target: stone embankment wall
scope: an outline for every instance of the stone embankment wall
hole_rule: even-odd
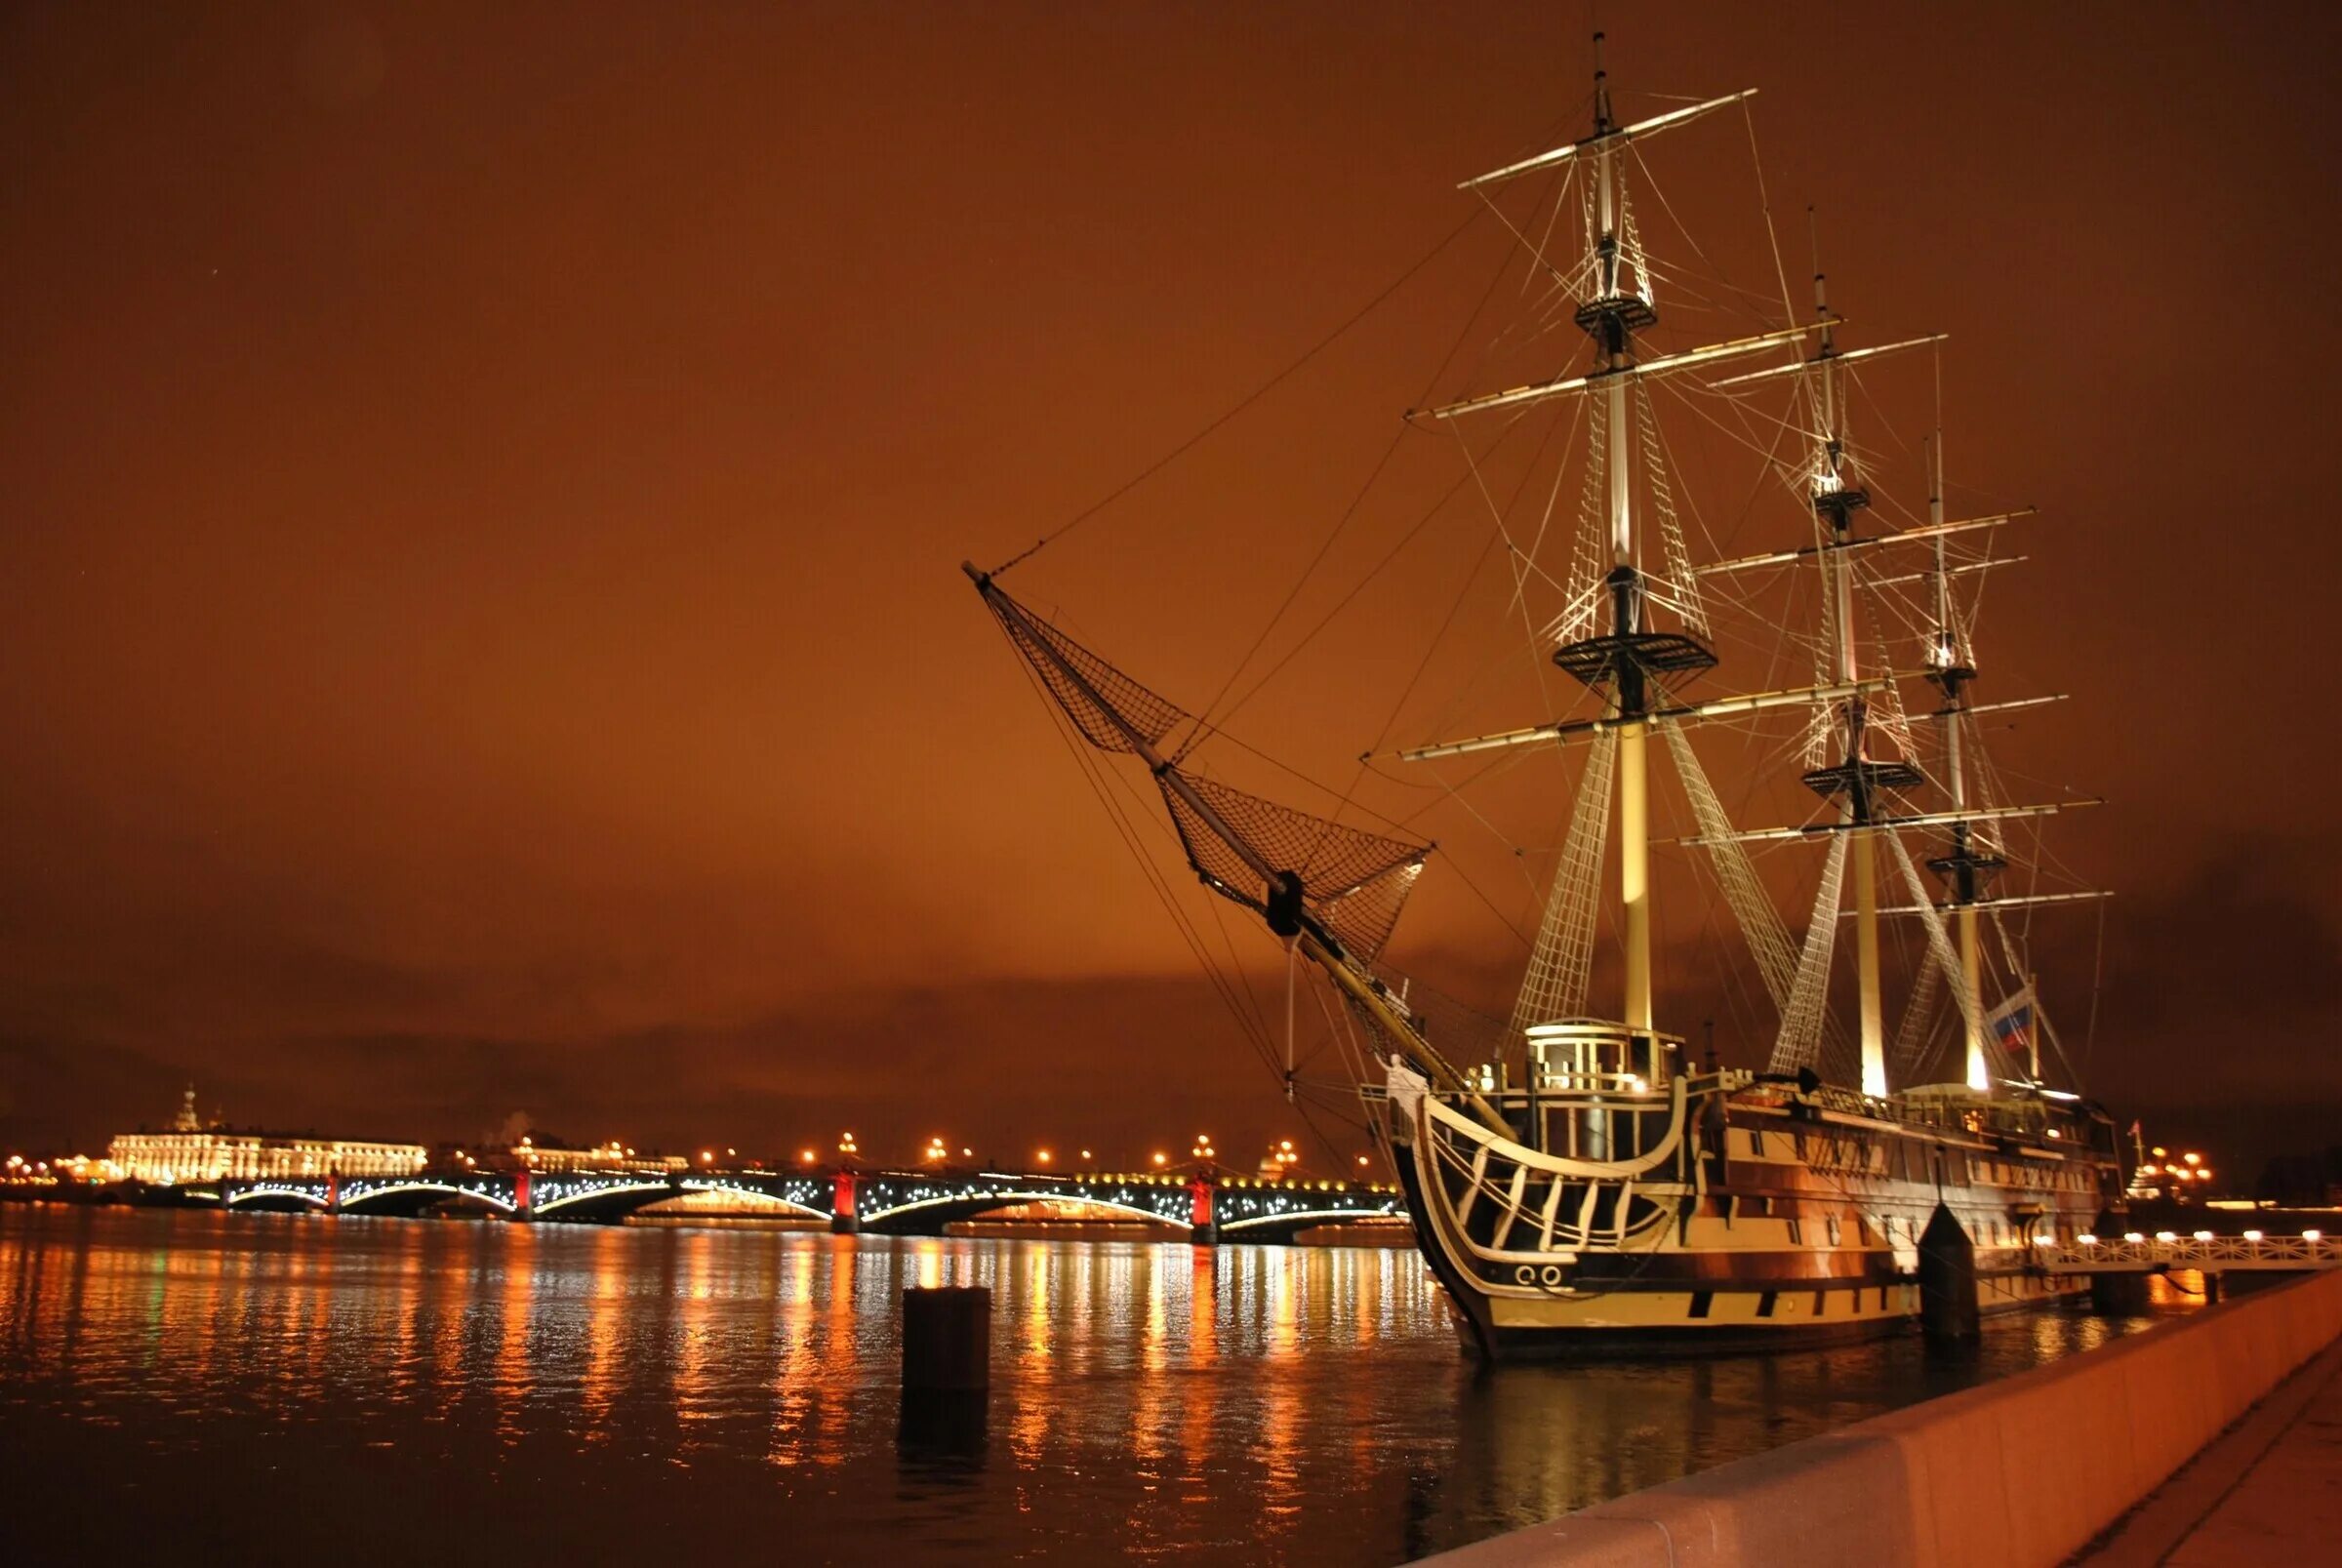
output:
[[[1934,1400],[1437,1556],[1440,1568],[1695,1568],[1795,1563],[1801,1568],[2060,1564],[2118,1519],[2287,1376],[2342,1335],[2342,1269],[2255,1293],[2040,1369]]]

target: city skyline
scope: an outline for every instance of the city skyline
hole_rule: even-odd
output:
[[[907,1147],[941,1129],[982,1150],[1075,1136],[1140,1149],[1200,1126],[1246,1149],[1301,1131],[1087,796],[955,564],[999,562],[1133,477],[1327,332],[1470,214],[1454,182],[1577,117],[1589,60],[1580,18],[1524,5],[1462,33],[1403,8],[1231,15],[937,15],[915,32],[848,11],[686,18],[622,9],[175,15],[45,11],[11,18],[0,120],[20,153],[0,328],[21,348],[1,426],[0,502],[12,519],[0,860],[14,908],[0,936],[0,1145],[98,1145],[198,1078],[243,1121],[464,1140],[517,1112],[580,1136],[790,1149],[824,1129]],[[1890,14],[1823,6],[1808,34],[1756,8],[1718,8],[1693,39],[1640,17],[1609,19],[1614,79],[1630,102],[1760,86],[1755,122],[1777,208],[1816,207],[1836,302],[1873,340],[1941,329],[1954,480],[2044,511],[1991,624],[1994,695],[2074,694],[2010,743],[2044,784],[2110,797],[2063,833],[2068,861],[2111,888],[2093,1088],[2160,1140],[2219,1146],[2234,1175],[2316,1140],[2342,1102],[2330,884],[2342,845],[2293,800],[2322,778],[2322,601],[2342,555],[2315,518],[2333,312],[2287,304],[2334,240],[2322,11],[2162,17],[2109,31],[2117,8]],[[1435,266],[1329,365],[1121,502],[1015,579],[1171,691],[1208,697],[1272,611],[1436,363],[1495,250]],[[1351,663],[1405,669],[1454,591],[1453,560],[1426,551],[1424,607],[1339,622],[1235,727],[1304,768],[1340,767],[1372,741],[1383,709],[1312,701]],[[1494,929],[1452,883],[1411,910],[1400,940],[1475,975]],[[1797,88],[1825,58],[1835,80],[1904,82],[1854,115]],[[2089,916],[2041,941],[2071,975],[2096,962]],[[2202,132],[2205,113],[2287,128],[2240,151]],[[1401,534],[1395,509],[1361,523],[1353,578]],[[1676,930],[1663,959],[1691,991],[1699,936]],[[1261,986],[1282,984],[1265,942],[1243,952]]]

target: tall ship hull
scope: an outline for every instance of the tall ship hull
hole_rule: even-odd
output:
[[[2051,1305],[2085,1287],[2038,1265],[2038,1248],[2088,1233],[2122,1183],[2112,1122],[2041,1102],[2019,1108],[1956,1090],[1880,1102],[1827,1088],[1756,1083],[1745,1072],[1683,1077],[1652,1090],[1584,1093],[1555,1074],[1539,1089],[1489,1096],[1520,1136],[1505,1138],[1444,1102],[1402,1066],[1382,1099],[1393,1157],[1423,1255],[1447,1295],[1465,1349],[1489,1360],[1745,1352],[1861,1340],[1909,1327],[1922,1311],[1920,1251],[1940,1209],[1965,1235],[1981,1313]],[[1608,1160],[1570,1156],[1614,1139]]]
[[[1312,812],[1236,787],[1220,769],[1263,754],[1134,679],[999,583],[1058,535],[971,580],[1016,649],[1133,851],[1164,823],[1125,816],[1116,791],[1160,810],[1201,887],[1256,915],[1284,949],[1282,1093],[1292,1105],[1363,1118],[1402,1183],[1422,1254],[1451,1301],[1465,1348],[1486,1358],[1745,1352],[1885,1334],[1919,1318],[1958,1336],[1989,1312],[2056,1303],[2080,1287],[2035,1260],[2090,1229],[2124,1189],[2120,1138],[2080,1083],[2035,984],[2031,912],[2104,896],[2070,885],[2040,843],[2043,821],[2094,799],[2005,799],[1976,717],[2056,701],[2047,695],[1977,704],[1976,607],[1999,532],[2031,509],[1948,516],[1939,421],[1916,478],[1850,429],[1850,411],[1899,394],[1878,368],[1935,356],[1943,334],[1843,348],[1817,260],[1809,316],[1792,301],[1768,207],[1778,301],[1701,272],[1705,248],[1655,261],[1636,220],[1634,188],[1654,190],[1653,142],[1749,114],[1748,91],[1625,120],[1614,114],[1597,35],[1592,134],[1463,181],[1500,219],[1522,276],[1518,319],[1490,335],[1474,377],[1519,375],[1406,416],[1451,442],[1492,521],[1486,547],[1351,784]],[[1508,1011],[1427,1018],[1433,997],[1384,961],[1402,907],[1434,848],[1408,824],[1452,801],[1460,830],[1541,894],[1520,920],[1471,886],[1528,954]],[[1537,722],[1383,749],[1489,559],[1508,657],[1527,647]],[[1778,547],[1730,557],[1714,547],[1665,431],[1661,409],[1682,407],[1759,455],[1754,498],[1787,499]],[[1657,851],[1678,851],[1701,897],[1715,972],[1694,978],[1656,937]],[[1720,992],[1735,999],[1745,1066],[1695,1065],[1663,1022]],[[1694,740],[1718,735],[1747,760],[1745,804],[1777,774],[1782,826],[1737,825]],[[1560,771],[1512,833],[1466,794],[1523,762]],[[1699,685],[1736,645],[1810,683],[1709,696]],[[1248,980],[1214,971],[1214,982],[1269,1058],[1275,1032]],[[1327,1029],[1308,1052],[1297,1050],[1300,976],[1315,975]],[[1708,342],[1661,343],[1661,296],[1673,288]],[[1214,951],[1151,866],[1156,891],[1207,971]],[[1097,751],[1142,764],[1150,788],[1116,782]],[[1359,503],[1355,499],[1276,614],[1290,608]],[[1379,777],[1403,791],[1382,817],[1359,799]],[[1494,655],[1427,725],[1451,723]],[[1326,1055],[1349,1065],[1341,1080],[1309,1070]],[[1605,934],[1617,961],[1593,997]],[[1926,495],[1894,517],[1896,483]],[[1705,319],[1741,311],[1728,337]],[[1853,962],[1833,971],[1841,929]]]

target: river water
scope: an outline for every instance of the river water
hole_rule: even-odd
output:
[[[1476,1371],[1460,1357],[1434,1288],[1412,1252],[1073,1240],[858,1238],[748,1228],[558,1226],[0,1205],[0,1540],[16,1562],[98,1556],[423,1563],[505,1556],[911,1564],[938,1561],[1394,1562],[1524,1524],[2098,1344],[2135,1326],[2062,1311],[1998,1322],[1973,1365],[1931,1362],[1916,1339],[1757,1359]],[[970,1282],[994,1292],[993,1387],[981,1428],[902,1429],[897,1324],[905,1287]]]

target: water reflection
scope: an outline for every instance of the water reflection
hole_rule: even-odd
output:
[[[860,1238],[742,1228],[608,1227],[1,1207],[0,1211],[0,1461],[10,1476],[9,1534],[82,1551],[132,1550],[176,1531],[227,1541],[264,1517],[275,1556],[331,1551],[373,1558],[568,1549],[595,1558],[758,1547],[848,1563],[964,1553],[1089,1562],[1126,1548],[1193,1561],[1393,1560],[1494,1533],[2099,1343],[2127,1327],[2072,1314],[1999,1323],[1972,1366],[1931,1364],[1915,1341],[1730,1362],[1472,1372],[1418,1262],[1408,1253],[1147,1243]],[[992,1394],[974,1414],[907,1410],[898,1390],[897,1301],[910,1284],[985,1284],[994,1292]]]

